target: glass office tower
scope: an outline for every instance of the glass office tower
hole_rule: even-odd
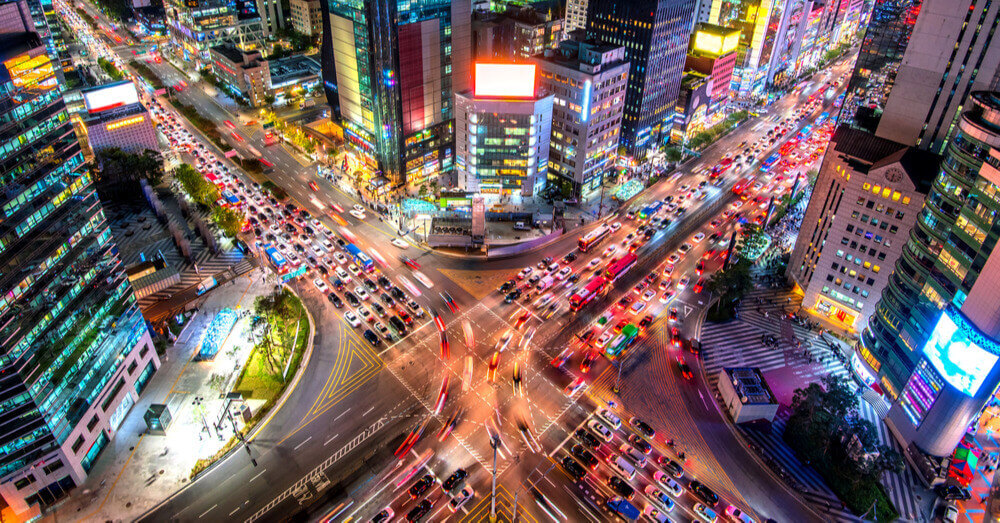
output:
[[[960,310],[973,289],[987,287],[994,297],[1000,289],[990,263],[1000,263],[1000,252],[994,248],[1000,238],[1000,93],[977,91],[970,96],[968,110],[960,117],[957,134],[947,145],[940,172],[934,183],[887,286],[862,337],[861,354],[880,375],[880,386],[895,399],[913,371],[928,338],[943,310],[949,303]]]
[[[609,44],[625,48],[627,62],[631,63],[625,99],[624,117],[621,126],[621,145],[637,160],[644,159],[649,149],[668,140],[679,93],[693,21],[696,0],[589,0],[587,19],[587,37]]]
[[[470,81],[471,53],[471,3],[445,0],[329,0],[329,44],[324,36],[324,56],[333,56],[336,78],[325,78],[328,84],[336,85],[340,114],[346,137],[363,156],[371,169],[394,186],[418,184],[429,178],[452,171],[454,161],[453,94],[467,88]]]
[[[61,96],[64,88],[55,73],[59,65],[49,56],[45,44],[35,32],[0,32],[0,205],[0,395],[0,494],[18,515],[28,517],[83,481],[102,449],[108,444],[159,364],[150,336],[118,257],[117,250]],[[11,14],[2,9],[0,17]]]

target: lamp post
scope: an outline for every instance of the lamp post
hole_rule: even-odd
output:
[[[499,436],[495,435],[491,438],[490,444],[493,450],[492,486],[491,491],[491,506],[490,519],[491,523],[497,521],[496,504],[496,494],[497,448],[499,444]]]
[[[616,358],[615,363],[617,367],[617,377],[615,383],[613,387],[613,392],[618,395],[620,392],[621,368],[622,369],[621,361]]]

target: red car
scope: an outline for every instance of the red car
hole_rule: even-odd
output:
[[[678,357],[677,361],[679,370],[683,378],[689,380],[693,379],[693,374],[690,368],[687,364],[682,357]]]
[[[489,362],[488,368],[487,381],[490,383],[494,383],[496,378],[496,372],[499,366],[500,362],[500,351],[495,351],[491,358]]]
[[[308,182],[309,187],[314,191],[318,191],[319,189],[318,185],[313,181],[309,181],[311,182]]]
[[[401,260],[402,260],[404,264],[413,269],[419,269],[421,266],[416,261],[411,258],[407,257],[402,257]]]
[[[514,324],[514,329],[520,329],[530,318],[530,312],[525,311],[522,315],[518,317]]]
[[[695,283],[694,289],[693,289],[695,293],[701,293],[704,285],[704,278],[700,278],[696,284]],[[699,273],[700,275],[700,270]]]

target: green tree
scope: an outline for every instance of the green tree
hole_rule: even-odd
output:
[[[682,153],[679,147],[667,147],[664,151],[667,162],[671,163],[675,163],[679,162],[682,158]]]
[[[181,164],[174,172],[174,178],[179,182],[186,193],[197,203],[206,206],[212,206],[219,197],[219,191],[214,185],[210,183],[196,170],[188,164]]]
[[[147,150],[140,154],[130,153],[117,148],[110,148],[97,151],[95,158],[96,167],[95,172],[95,184],[102,198],[109,200],[118,201],[134,200],[135,195],[140,191],[140,180],[146,179],[150,185],[155,186],[162,182],[163,174],[163,165],[158,153],[154,151]]]
[[[212,209],[212,219],[228,237],[235,238],[241,230],[244,222],[244,217],[241,212],[225,207],[217,206]]]

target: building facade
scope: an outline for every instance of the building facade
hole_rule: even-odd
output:
[[[309,36],[318,37],[322,35],[322,13],[320,0],[290,0],[291,23],[293,28],[298,32]]]
[[[193,61],[197,67],[210,62],[209,49],[230,38],[237,28],[237,14],[233,4],[225,0],[164,0],[168,30],[174,52],[185,61]]]
[[[787,0],[714,0],[711,7],[709,21],[713,24],[740,30],[740,39],[733,81],[733,88],[741,98],[755,98],[763,95],[767,82],[772,56],[776,48],[779,30],[783,23]]]
[[[210,48],[211,66],[213,74],[231,95],[245,100],[253,107],[263,106],[270,93],[271,78],[268,61],[264,59],[259,51],[243,51],[231,44],[224,44]]]
[[[587,20],[587,37],[626,49],[626,59],[631,65],[625,101],[621,143],[628,154],[639,160],[644,159],[650,148],[655,148],[664,143],[669,137],[680,87],[689,40],[692,31],[695,6],[695,0],[640,0],[625,2],[614,0],[589,0]]]
[[[502,62],[519,61],[527,61],[531,57],[547,50],[556,48],[564,36],[564,19],[554,18],[530,7],[510,8],[502,13],[489,12],[476,14],[473,20],[473,46],[475,59],[480,61],[495,60]]]
[[[946,147],[940,170],[886,288],[867,327],[862,334],[860,352],[878,374],[882,390],[895,399],[917,365],[920,349],[928,339],[942,309],[950,304],[966,312],[963,304],[973,292],[992,292],[995,298],[999,288],[989,270],[1000,263],[1000,252],[993,248],[1000,233],[1000,140],[1000,93],[977,91],[970,96],[970,106],[960,118],[957,131]]]
[[[1000,21],[1000,4],[987,0],[911,0],[902,2],[878,0],[875,4],[849,87],[841,117],[844,121],[874,131],[877,135],[939,153],[955,131],[962,108],[969,106],[968,97],[972,91],[996,88],[1000,61],[993,38]]]
[[[875,303],[888,282],[894,264],[901,254],[908,235],[916,220],[932,180],[937,173],[938,160],[934,154],[874,136],[867,132],[841,125],[833,136],[825,156],[788,265],[789,276],[803,291],[802,307],[844,330],[857,332],[864,328],[875,309]]]
[[[400,0],[329,0],[331,44],[322,52],[332,54],[336,78],[330,82],[336,85],[341,121],[347,140],[381,176],[394,186],[414,185],[442,174],[450,174],[454,166],[454,93],[468,89],[471,77],[471,7],[470,3],[441,0],[404,1]]]
[[[580,200],[593,196],[600,190],[606,176],[615,166],[620,138],[620,128],[629,69],[624,48],[589,42],[564,41],[558,50],[548,52],[535,58],[539,73],[539,86],[542,91],[554,95],[552,112],[551,141],[548,163],[548,184],[561,186],[564,195]]]
[[[565,25],[564,29],[566,33],[577,30],[585,30],[586,26],[588,6],[588,0],[567,0],[565,15]]]
[[[717,108],[728,99],[736,62],[737,49],[739,42],[739,30],[703,23],[697,25],[693,34],[689,51],[686,58],[685,71],[692,71],[706,77],[709,83],[707,88],[713,110]]]
[[[54,73],[59,68],[36,33],[0,34],[0,73],[4,150],[0,181],[6,218],[0,226],[0,354],[0,385],[8,397],[0,407],[0,422],[5,428],[0,444],[0,494],[21,520],[37,517],[40,506],[50,505],[76,485],[81,484],[160,364],[123,267],[63,101],[63,86]]]
[[[455,94],[456,158],[457,186],[463,191],[483,194],[490,203],[517,201],[522,197],[530,197],[545,187],[549,157],[554,95],[535,89],[535,65],[477,64],[475,89]]]

